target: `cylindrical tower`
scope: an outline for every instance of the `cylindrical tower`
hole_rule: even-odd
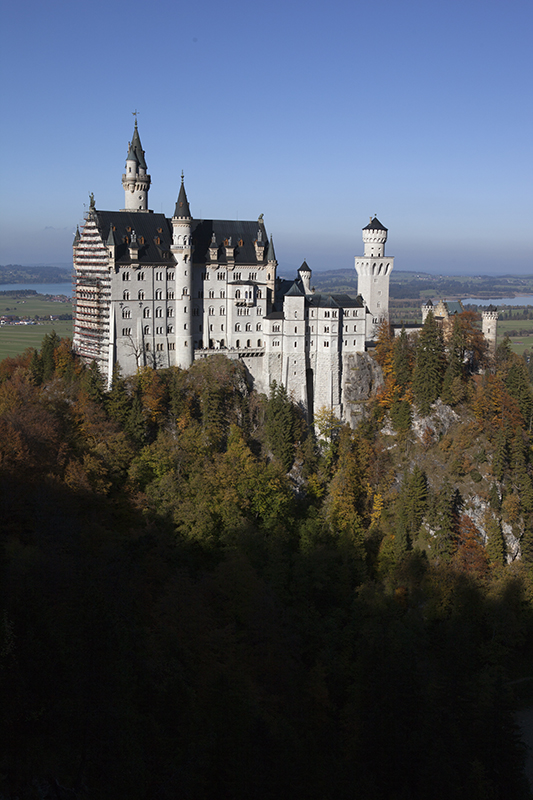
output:
[[[496,349],[497,339],[497,330],[498,312],[496,306],[491,305],[482,311],[482,332],[488,344],[489,350],[490,353],[494,353]]]
[[[193,284],[192,265],[192,219],[184,185],[184,179],[182,173],[182,182],[172,221],[173,235],[171,250],[176,260],[175,288],[175,315],[176,325],[175,334],[176,365],[185,369],[191,366],[194,358],[193,347],[192,316],[192,290]]]
[[[388,316],[389,298],[389,280],[393,267],[394,257],[385,257],[385,243],[387,239],[387,230],[375,216],[363,230],[364,256],[355,258],[355,266],[358,276],[358,293],[363,299],[374,319],[378,321]]]
[[[126,162],[126,171],[122,177],[122,182],[125,192],[125,206],[124,211],[148,211],[148,191],[151,183],[151,179],[147,172],[147,166],[141,144],[137,126],[137,122],[135,122],[134,134],[129,146]]]

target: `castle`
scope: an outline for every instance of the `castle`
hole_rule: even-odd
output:
[[[136,121],[122,182],[125,193],[124,209],[117,211],[98,211],[93,195],[82,231],[77,231],[73,246],[75,293],[74,350],[86,360],[95,360],[110,383],[116,363],[124,375],[133,374],[140,366],[189,368],[194,360],[220,352],[244,362],[257,390],[267,393],[273,381],[282,385],[310,416],[324,405],[343,419],[347,388],[358,354],[364,353],[380,320],[388,313],[389,281],[394,259],[384,255],[388,231],[375,216],[363,230],[364,254],[355,258],[359,296],[316,294],[311,287],[311,270],[304,261],[294,281],[280,280],[272,236],[268,237],[262,214],[257,221],[199,220],[192,217],[183,177],[172,219],[148,209],[148,194],[151,183]]]

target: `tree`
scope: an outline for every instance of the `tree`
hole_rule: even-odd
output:
[[[417,345],[415,366],[413,376],[413,394],[422,414],[428,414],[432,403],[439,397],[440,393],[445,365],[444,348],[441,334],[432,312],[429,312],[424,323]]]
[[[294,461],[295,453],[295,443],[298,430],[296,409],[288,397],[285,387],[273,382],[266,410],[265,428],[268,445],[273,454],[282,464],[286,472],[290,470]]]

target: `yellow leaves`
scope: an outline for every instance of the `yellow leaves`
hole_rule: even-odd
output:
[[[382,494],[378,491],[374,496],[373,501],[373,505],[371,514],[370,523],[371,527],[378,524],[379,520],[380,520],[384,505],[384,500]]]

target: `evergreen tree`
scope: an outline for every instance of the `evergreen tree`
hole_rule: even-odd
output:
[[[42,373],[42,380],[45,381],[49,380],[53,375],[55,371],[55,362],[54,355],[56,347],[59,345],[60,339],[54,330],[50,334],[46,334],[43,339],[41,349]]]
[[[273,454],[281,463],[287,472],[291,469],[295,454],[296,410],[287,395],[285,387],[272,382],[270,397],[267,404],[266,413],[265,428],[268,444]]]
[[[452,335],[448,348],[448,364],[444,376],[442,391],[442,398],[444,402],[454,405],[461,399],[460,394],[458,390],[463,373],[464,363],[465,341],[459,318],[455,316]]]
[[[439,397],[441,388],[445,363],[442,336],[432,312],[429,312],[427,316],[418,341],[412,387],[415,399],[422,414],[428,414],[432,403]]]
[[[505,383],[510,395],[517,401],[525,423],[530,431],[533,418],[533,396],[527,368],[523,361],[516,356],[512,358],[505,380]]]
[[[400,335],[394,340],[393,349],[393,369],[396,384],[400,387],[403,393],[406,391],[410,384],[412,376],[412,350],[410,341],[403,326]]]
[[[485,532],[487,537],[486,550],[489,563],[495,566],[503,566],[505,562],[505,556],[506,548],[500,522],[490,513],[485,514]]]

